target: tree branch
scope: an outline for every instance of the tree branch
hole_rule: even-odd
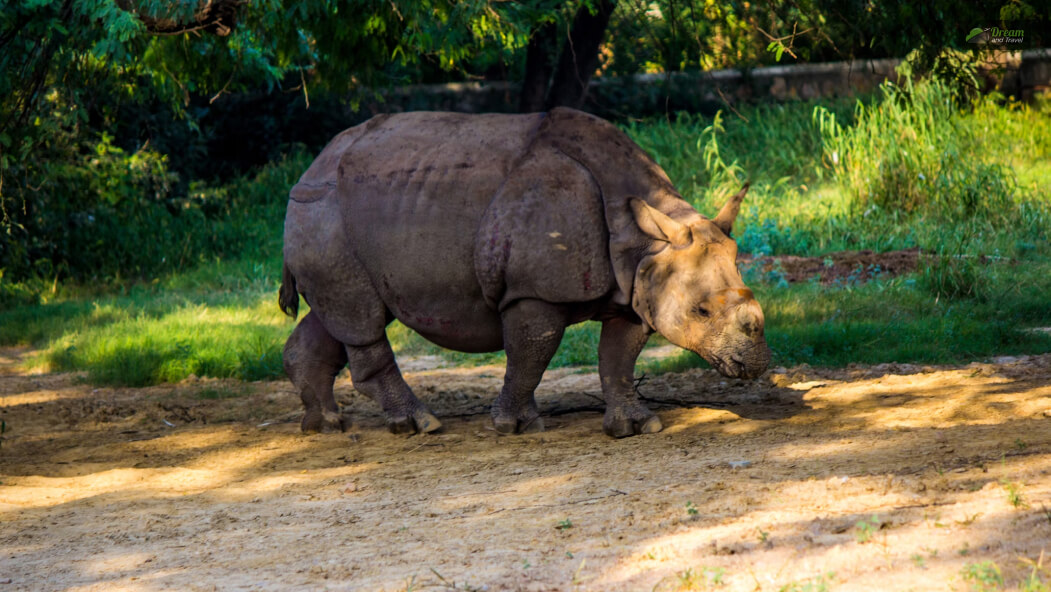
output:
[[[136,0],[116,0],[117,5],[122,9],[137,16],[150,34],[162,36],[177,35],[189,32],[203,31],[220,36],[228,36],[236,26],[239,7],[247,3],[247,0],[199,0],[191,21],[183,22],[172,14],[158,15],[146,13]]]

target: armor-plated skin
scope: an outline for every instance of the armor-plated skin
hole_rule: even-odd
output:
[[[614,437],[659,431],[662,424],[638,399],[632,385],[635,360],[652,331],[701,355],[727,376],[755,377],[769,362],[760,307],[741,279],[735,263],[736,245],[728,235],[747,187],[730,200],[715,219],[704,218],[680,197],[661,168],[623,133],[605,121],[577,111],[558,108],[545,115],[472,115],[420,112],[379,117],[339,134],[324,150],[291,191],[285,225],[285,269],[280,301],[284,310],[295,317],[300,293],[312,308],[294,332],[285,348],[285,369],[301,393],[306,410],[302,428],[307,431],[345,427],[332,395],[333,376],[347,363],[356,388],[381,404],[392,432],[434,431],[441,424],[401,379],[384,327],[395,318],[437,345],[466,352],[507,350],[506,382],[491,408],[495,427],[503,433],[543,430],[533,394],[568,325],[590,319],[602,321],[598,365],[607,406],[603,430]]]

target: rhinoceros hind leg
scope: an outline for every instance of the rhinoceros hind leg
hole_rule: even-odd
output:
[[[302,432],[322,432],[345,431],[349,420],[342,416],[334,398],[333,385],[335,377],[347,363],[344,347],[325,330],[316,314],[312,312],[305,316],[286,342],[283,357],[285,371],[299,391],[305,410],[301,425]]]
[[[389,430],[393,433],[426,433],[433,432],[441,428],[441,423],[427,407],[417,399],[400,373],[388,340],[384,334],[377,342],[363,346],[346,346],[351,374],[355,388],[379,403],[383,409]]]
[[[504,344],[507,357],[507,368],[503,387],[492,408],[492,416],[496,431],[503,434],[541,432],[545,428],[534,398],[534,392],[544,372],[559,346],[565,329],[565,311],[559,306],[537,300],[522,300],[514,304],[502,313]]]
[[[634,387],[634,366],[638,356],[649,337],[650,331],[643,325],[619,317],[603,321],[599,346],[599,369],[603,393],[607,407],[603,422],[603,432],[614,438],[659,432],[663,428],[661,421],[640,401]]]

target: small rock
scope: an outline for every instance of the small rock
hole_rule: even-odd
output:
[[[343,493],[347,494],[356,492],[360,489],[356,482],[349,482],[345,484],[343,489]]]
[[[737,461],[728,461],[728,465],[733,469],[746,468],[750,466],[753,462],[746,460],[741,460]]]

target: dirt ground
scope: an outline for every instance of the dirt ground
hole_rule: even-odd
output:
[[[1010,590],[1034,570],[1047,582],[1051,534],[1051,356],[999,360],[956,368],[888,365],[831,370],[811,368],[774,369],[752,383],[698,370],[649,378],[639,387],[665,422],[663,433],[614,441],[602,435],[598,378],[593,372],[549,371],[537,394],[549,430],[541,434],[500,438],[490,428],[486,410],[500,384],[503,368],[435,369],[433,359],[405,361],[408,381],[446,423],[437,435],[405,437],[386,433],[377,406],[354,392],[346,376],[337,383],[338,396],[356,418],[349,433],[306,435],[298,433],[298,402],[288,382],[196,381],[143,389],[92,388],[68,374],[26,375],[16,369],[21,350],[0,352],[0,416],[5,424],[0,458],[0,591],[17,590],[602,590],[965,590],[979,580],[994,581],[993,561]]]
[[[749,254],[739,254],[738,263],[744,267],[753,267],[764,274],[775,274],[790,283],[806,281],[816,278],[821,284],[850,283],[862,283],[869,280],[897,276],[916,271],[922,254],[919,248],[884,252],[874,252],[870,250],[833,252],[821,257],[808,257],[785,255],[754,257]],[[988,263],[983,255],[982,263]]]

